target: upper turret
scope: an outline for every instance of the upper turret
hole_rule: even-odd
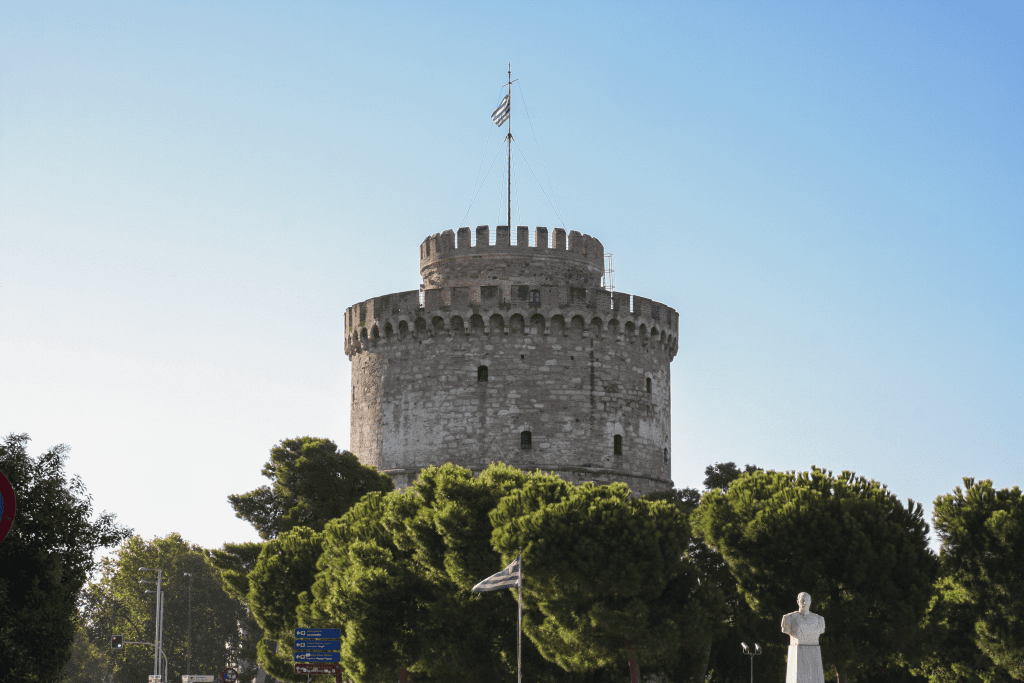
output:
[[[547,227],[536,227],[532,247],[528,226],[517,226],[517,244],[512,245],[509,226],[496,226],[496,240],[491,244],[489,225],[476,227],[476,245],[471,243],[471,230],[467,227],[459,228],[457,237],[452,229],[426,238],[420,246],[420,268],[424,289],[494,285],[500,282],[514,282],[518,284],[599,288],[604,270],[604,252],[602,243],[591,236],[574,231],[568,232],[568,241],[564,228],[553,229],[550,243]]]

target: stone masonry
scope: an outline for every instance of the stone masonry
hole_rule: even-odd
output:
[[[469,227],[430,236],[420,246],[421,289],[376,297],[346,309],[344,350],[352,362],[351,450],[363,462],[390,474],[399,488],[407,486],[423,467],[451,462],[478,472],[497,460],[525,469],[553,472],[572,482],[626,482],[637,495],[671,487],[670,365],[678,346],[678,314],[672,308],[645,298],[601,289],[605,253],[601,242],[588,235],[556,229],[536,228],[531,247],[529,227],[519,225],[514,246],[508,226],[497,226],[493,244],[488,226],[477,227],[475,245]]]

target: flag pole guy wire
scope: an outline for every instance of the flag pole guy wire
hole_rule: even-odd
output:
[[[520,549],[515,560],[501,571],[481,581],[472,588],[472,592],[477,593],[488,592],[508,588],[518,588],[518,610],[517,659],[517,683],[522,683],[521,670],[522,605],[522,553]]]
[[[527,104],[525,100],[520,83],[518,87],[523,105],[535,142],[544,172],[547,179],[551,194],[549,201],[556,215],[563,226],[565,226],[565,222],[562,217],[557,207],[557,203],[554,199],[555,195],[553,185],[550,179],[536,133],[532,123],[532,119],[529,114]],[[547,198],[547,193],[539,179],[533,171],[531,166],[530,170]],[[516,144],[521,156],[523,156],[521,148]]]

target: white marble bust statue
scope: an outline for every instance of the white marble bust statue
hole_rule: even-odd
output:
[[[782,620],[781,630],[790,636],[790,643],[788,655],[786,683],[824,683],[824,675],[818,639],[825,630],[825,619],[821,616],[810,612],[811,596],[805,592],[801,592],[797,599],[799,610],[785,615]]]

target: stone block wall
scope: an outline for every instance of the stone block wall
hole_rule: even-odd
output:
[[[535,283],[425,289],[422,307],[417,290],[369,299],[346,310],[346,352],[352,360],[352,450],[361,460],[391,474],[398,486],[407,486],[422,467],[450,462],[478,471],[498,460],[522,468],[552,471],[572,481],[624,481],[638,494],[671,487],[670,363],[677,350],[678,314],[671,307],[643,298],[584,287],[539,285]],[[523,432],[530,432],[529,448],[523,448]],[[621,453],[616,453],[616,436],[620,437]]]

